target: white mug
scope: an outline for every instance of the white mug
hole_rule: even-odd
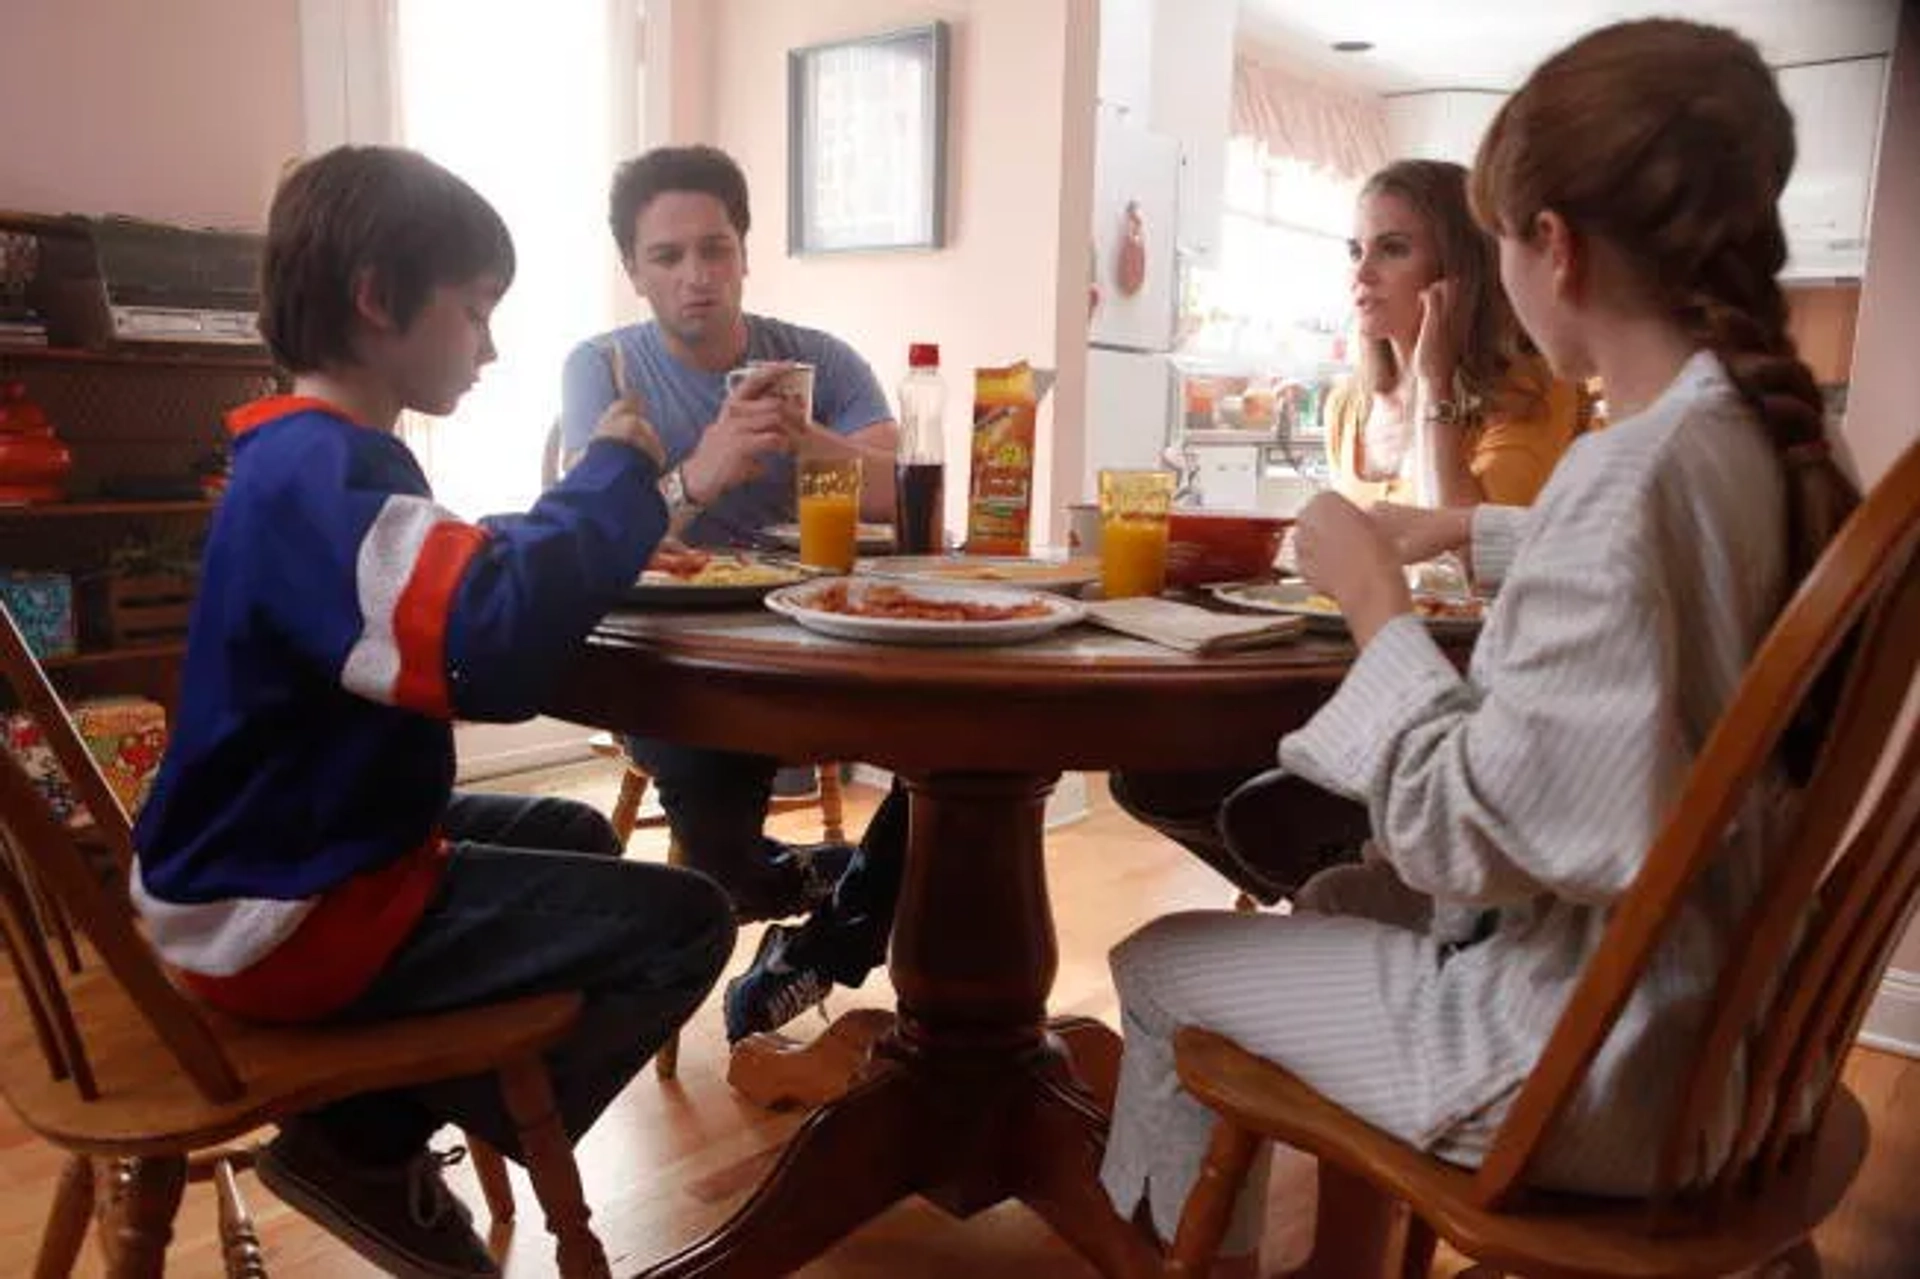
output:
[[[1100,553],[1102,537],[1102,519],[1098,502],[1071,503],[1067,508],[1068,516],[1068,546],[1071,554],[1077,556],[1096,556]]]
[[[769,364],[787,363],[792,366],[769,385],[768,392],[796,402],[810,420],[812,415],[815,370],[812,364],[796,362],[753,360],[744,366],[730,370],[726,376],[726,388],[729,395],[733,394],[742,382]]]

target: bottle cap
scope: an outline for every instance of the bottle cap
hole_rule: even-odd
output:
[[[909,368],[937,368],[939,364],[939,348],[937,344],[929,343],[914,343],[909,346],[908,362]]]

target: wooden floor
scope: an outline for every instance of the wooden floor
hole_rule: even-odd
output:
[[[663,1086],[647,1071],[615,1104],[581,1146],[580,1160],[594,1222],[618,1274],[630,1273],[722,1222],[770,1165],[799,1118],[762,1113],[736,1098],[723,1082],[724,1049],[717,994],[687,1028],[679,1081]],[[1114,1002],[1105,965],[1106,949],[1140,924],[1171,909],[1224,907],[1231,896],[1221,881],[1199,863],[1116,812],[1096,781],[1092,815],[1051,835],[1047,854],[1062,954],[1053,1010],[1114,1018]],[[1873,1121],[1875,1146],[1855,1192],[1817,1238],[1828,1279],[1886,1279],[1920,1275],[1920,1198],[1912,1189],[1920,1171],[1920,1063],[1862,1049],[1849,1062],[1848,1077]],[[1000,1208],[961,1224],[924,1205],[909,1203],[875,1222],[801,1274],[811,1279],[1076,1276],[1092,1274],[1022,1208]],[[59,1158],[0,1110],[0,1276],[28,1274]],[[376,1271],[248,1180],[247,1188],[274,1275],[286,1279],[374,1275]],[[1313,1193],[1311,1163],[1291,1157],[1274,1177],[1266,1255],[1277,1268],[1304,1254]],[[173,1276],[211,1276],[220,1273],[211,1195],[190,1188],[171,1255]],[[516,1172],[522,1223],[517,1233],[500,1238],[511,1276],[551,1275],[553,1257],[530,1191]],[[569,794],[610,809],[618,777],[609,765],[593,764],[528,776],[502,788]],[[833,1010],[892,1003],[883,972],[858,993],[834,999]],[[818,815],[804,811],[775,819],[773,832],[812,839]],[[876,796],[856,788],[850,793],[849,830],[860,830]],[[665,840],[645,831],[634,839],[635,856],[662,857]],[[760,930],[743,931],[732,972],[746,964]],[[454,1182],[471,1203],[481,1203],[464,1167],[454,1171]],[[1461,1264],[1443,1257],[1434,1273],[1451,1276]],[[78,1273],[101,1273],[90,1248]]]

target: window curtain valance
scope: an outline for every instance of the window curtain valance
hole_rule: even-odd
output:
[[[1251,138],[1273,159],[1293,159],[1348,180],[1361,181],[1386,164],[1391,157],[1384,107],[1377,98],[1346,92],[1314,82],[1244,51],[1236,54],[1233,81],[1232,136]]]

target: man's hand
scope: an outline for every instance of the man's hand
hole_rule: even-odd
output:
[[[787,365],[772,365],[756,370],[728,396],[717,419],[709,425],[681,468],[688,496],[703,505],[761,474],[761,457],[790,450],[805,426],[805,411],[779,395],[769,393],[769,383],[786,371]]]
[[[1401,564],[1422,563],[1445,553],[1464,549],[1470,541],[1473,507],[1430,509],[1405,506],[1382,502],[1369,507],[1368,515],[1393,549]]]
[[[613,439],[633,447],[653,461],[657,469],[665,469],[665,450],[654,428],[644,417],[644,405],[637,395],[614,400],[602,414],[593,434],[594,439]]]
[[[1393,617],[1411,610],[1411,594],[1393,547],[1372,518],[1343,497],[1329,492],[1315,497],[1300,513],[1294,533],[1295,554],[1302,577],[1316,590],[1337,600],[1356,643],[1363,646]]]

